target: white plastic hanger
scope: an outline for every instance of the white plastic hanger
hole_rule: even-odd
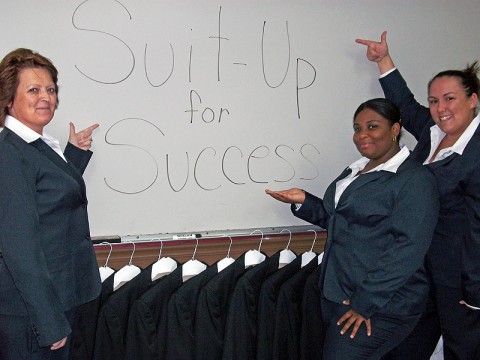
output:
[[[129,263],[116,272],[114,275],[113,291],[115,291],[139,274],[140,274],[141,270],[138,266],[132,265],[132,261],[135,250],[135,243],[128,241],[133,244],[133,250],[130,259]]]
[[[246,252],[245,255],[245,267],[257,265],[265,260],[266,256],[260,252],[260,251],[264,236],[262,231],[260,230],[255,230],[249,235],[253,235],[256,231],[261,233],[261,238],[258,250],[253,249]]]
[[[289,248],[290,243],[291,241],[292,235],[291,231],[287,229],[283,229],[280,233],[283,233],[284,231],[288,231],[290,236],[287,245],[285,249],[284,249],[280,252],[279,263],[279,268],[280,268],[288,264],[296,258],[296,254],[292,251]]]
[[[234,259],[230,257],[230,252],[233,241],[231,237],[229,236],[228,236],[230,239],[230,243],[226,257],[217,262],[218,273],[219,272],[220,272],[228,266],[232,264],[234,261]]]
[[[324,254],[324,252],[322,252],[322,253],[318,255],[318,264],[320,265],[322,262]]]
[[[311,231],[314,232],[315,236],[310,250],[302,254],[302,258],[301,267],[303,267],[306,265],[318,255],[313,251],[313,250],[317,237],[317,232],[314,230],[310,229],[307,231]]]
[[[112,244],[108,242],[103,242],[98,245],[108,245],[110,246],[110,250],[105,262],[104,266],[99,267],[99,271],[102,284],[103,283],[105,279],[106,279],[115,272],[115,270],[107,266],[107,265],[113,249]]]
[[[192,258],[182,265],[182,278],[184,282],[189,279],[196,275],[197,275],[206,269],[207,265],[200,261],[195,259],[195,255],[197,250],[198,244],[198,237],[196,240],[196,245],[193,253]]]
[[[177,262],[173,259],[169,257],[161,257],[163,246],[163,241],[160,241],[161,243],[158,259],[152,266],[151,273],[151,280],[154,281],[164,276],[169,274],[177,268]],[[151,241],[158,240],[160,239],[153,239]]]

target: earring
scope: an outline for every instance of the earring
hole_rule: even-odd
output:
[[[393,136],[393,139],[392,137],[393,142],[396,142],[397,138],[397,136]]]

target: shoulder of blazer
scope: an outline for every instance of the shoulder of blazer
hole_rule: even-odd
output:
[[[467,152],[473,151],[478,158],[478,153],[480,146],[480,124],[475,131],[472,137],[467,144],[465,148],[465,151],[469,151]]]
[[[428,169],[428,168],[415,159],[410,155],[399,167],[397,171],[397,175],[405,175],[409,177],[412,176],[421,176],[434,179],[433,175]]]
[[[2,152],[4,153],[6,152],[10,154],[5,156],[12,156],[13,153],[19,154],[20,152],[24,152],[27,147],[28,143],[24,141],[21,137],[11,130],[7,128],[3,128],[0,132],[0,143],[3,147]]]

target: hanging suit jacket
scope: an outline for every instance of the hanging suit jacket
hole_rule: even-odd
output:
[[[101,294],[95,299],[87,303],[82,305],[78,308],[74,328],[71,349],[71,356],[72,360],[91,360],[93,357],[96,329],[99,310],[113,291],[114,274],[112,274],[102,282]]]
[[[327,189],[323,200],[307,193],[305,201],[298,211],[292,206],[293,213],[302,219],[327,229],[328,233],[323,260],[320,286],[323,294],[329,300],[340,304],[345,300],[350,299],[350,307],[368,319],[376,312],[392,315],[411,315],[421,313],[425,306],[428,293],[428,285],[424,262],[425,255],[429,247],[437,220],[439,204],[436,180],[426,168],[411,158],[407,158],[394,173],[387,171],[376,171],[360,175],[344,190],[336,207],[334,202],[336,182],[346,177],[351,171],[348,167]]]
[[[64,313],[97,297],[100,292],[100,278],[97,264],[90,237],[87,210],[87,201],[85,185],[82,174],[92,154],[67,143],[65,150],[66,162],[52,149],[40,139],[29,144],[8,128],[4,128],[0,133],[0,280],[0,312],[5,315],[28,316],[40,347],[48,346],[68,335],[71,330]]]
[[[121,360],[125,358],[125,351],[127,339],[129,314],[133,304],[143,293],[154,286],[159,280],[152,281],[151,276],[152,264],[144,269],[136,276],[111,294],[100,309],[97,325],[94,353],[94,359],[103,360]]]
[[[217,264],[215,263],[185,282],[171,297],[168,304],[167,325],[168,330],[166,336],[166,340],[167,344],[164,358],[173,360],[186,359],[194,359],[194,332],[195,326],[196,306],[199,294],[202,287],[215,277],[219,275]],[[202,345],[208,347],[210,343],[206,343]]]
[[[301,256],[297,256],[292,262],[279,269],[265,280],[261,287],[259,298],[257,313],[257,329],[258,333],[257,338],[256,359],[272,359],[275,327],[275,320],[277,301],[281,286],[288,279],[295,275],[300,270],[302,261]]]
[[[321,292],[319,286],[319,281],[321,270],[321,265],[318,265],[310,275],[308,275],[303,292],[301,304],[301,315],[300,356],[300,360],[317,360],[322,358],[325,334],[321,310]]]
[[[224,345],[222,358],[225,360],[250,359],[254,359],[256,355],[257,321],[257,308],[260,290],[263,282],[279,268],[279,251],[270,257],[265,259],[262,263],[256,265],[239,278],[235,287],[228,309],[226,326],[225,330]]]
[[[296,360],[300,359],[300,339],[302,319],[302,313],[301,308],[304,289],[307,278],[315,269],[319,267],[317,257],[314,257],[311,261],[298,271],[281,285],[276,306],[275,313],[273,344],[273,352],[271,358],[275,360]],[[321,339],[316,339],[315,342],[321,342]],[[320,314],[320,308],[315,309]],[[316,326],[322,327],[321,322]],[[320,297],[320,293],[317,293],[317,297]]]
[[[130,311],[128,322],[126,353],[125,359],[132,360],[140,359],[145,360],[154,359],[158,360],[165,351],[166,344],[167,322],[167,312],[168,302],[172,294],[183,284],[182,275],[182,267],[178,266],[173,272],[159,279],[159,282],[144,293],[135,301]]]
[[[461,155],[453,153],[445,159],[425,165],[436,176],[439,189],[440,199],[440,213],[430,249],[427,254],[426,261],[427,268],[436,284],[462,289],[465,301],[470,305],[480,307],[480,169],[480,126],[475,132]],[[430,128],[434,123],[428,108],[421,106],[415,99],[399,71],[395,71],[379,80],[386,97],[397,105],[401,112],[403,125],[418,141],[412,153],[412,157],[422,163],[426,160],[430,151]]]
[[[214,360],[221,359],[222,355],[227,314],[228,308],[233,291],[237,281],[248,269],[245,269],[245,254],[242,255],[210,281],[202,288],[198,297],[195,319],[194,342],[194,358],[198,360]]]

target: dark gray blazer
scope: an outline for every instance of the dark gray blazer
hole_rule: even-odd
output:
[[[396,173],[381,171],[362,174],[348,186],[340,197],[337,208],[334,204],[336,182],[346,177],[351,171],[348,167],[327,189],[323,200],[307,193],[305,202],[296,213],[292,207],[295,215],[302,219],[327,229],[328,233],[320,280],[320,288],[327,299],[341,304],[345,300],[350,299],[351,307],[367,319],[377,312],[395,315],[419,314],[423,310],[428,292],[428,285],[424,262],[424,257],[429,247],[438,216],[438,193],[435,178],[429,171],[415,160],[408,158],[401,164]]]
[[[440,212],[438,224],[426,260],[427,268],[436,284],[462,289],[465,302],[480,308],[480,128],[477,128],[473,136],[467,145],[462,155],[454,153],[443,160],[426,165],[433,173],[437,179],[440,196]],[[423,163],[429,154],[430,150],[430,128],[434,123],[428,108],[421,106],[415,99],[399,71],[395,71],[380,80],[386,97],[396,103],[401,112],[403,126],[419,141],[412,153],[412,157]]]
[[[40,346],[48,346],[66,336],[71,330],[63,312],[95,299],[99,294],[101,286],[98,267],[90,238],[87,210],[87,198],[82,174],[92,154],[68,144],[65,150],[66,162],[46,144],[40,139],[30,144],[26,142],[6,127],[0,134],[0,288],[0,313],[7,315],[28,316]]]

